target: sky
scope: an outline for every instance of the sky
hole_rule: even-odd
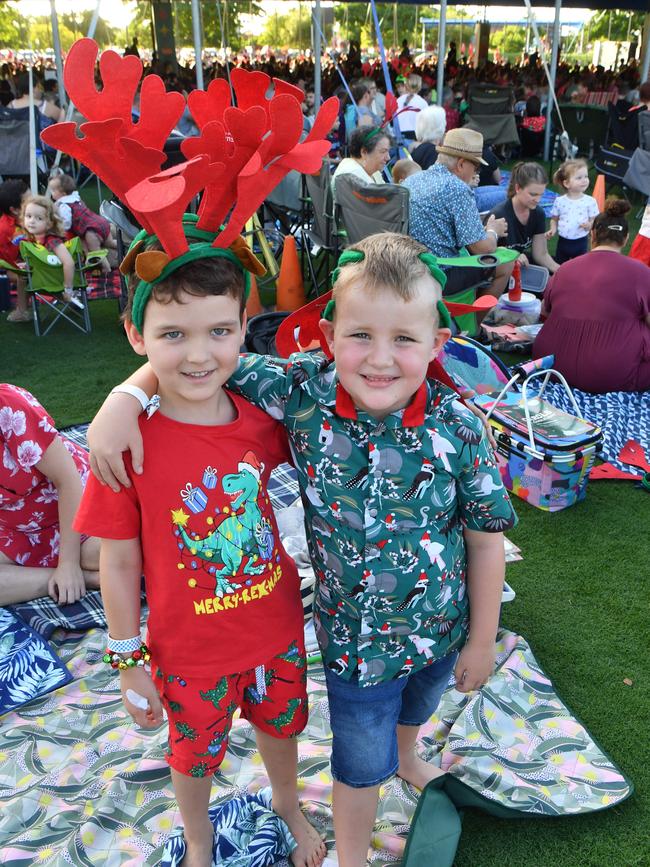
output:
[[[130,22],[136,4],[127,0],[101,0],[100,9],[100,15],[110,26],[124,29]],[[51,9],[49,0],[19,0],[18,5],[21,14],[35,16],[50,16]],[[56,7],[58,13],[72,13],[76,11],[94,10],[96,6],[95,0],[57,0]]]
[[[131,0],[101,0],[100,15],[111,26],[124,29],[130,22],[135,3]],[[490,6],[489,20],[503,22],[521,20],[525,18],[525,6],[522,0],[521,8]],[[50,15],[50,0],[19,0],[18,6],[23,15]],[[57,0],[57,12],[70,12],[94,9],[96,5],[95,0]],[[591,13],[588,9],[561,10],[562,21],[576,23],[586,20]],[[553,3],[549,3],[549,9],[535,8],[535,15],[538,22],[543,23],[552,21],[554,17]],[[267,12],[286,11],[297,3],[273,2],[273,0],[265,0],[264,6]],[[478,20],[483,17],[483,6],[466,6],[467,11],[475,14]]]

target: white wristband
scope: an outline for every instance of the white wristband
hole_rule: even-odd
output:
[[[108,633],[107,638],[107,649],[112,652],[119,653],[131,653],[140,649],[142,642],[140,635],[127,639],[114,639]]]
[[[495,241],[499,242],[498,241],[498,233],[493,229],[489,228],[485,230],[486,234],[490,234],[494,235]]]
[[[144,412],[150,403],[150,399],[144,390],[136,386],[129,384],[123,384],[117,386],[111,390],[110,394],[119,393],[124,393],[133,396],[140,404]]]

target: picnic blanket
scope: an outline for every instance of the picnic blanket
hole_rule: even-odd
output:
[[[650,392],[612,392],[605,394],[594,394],[573,389],[573,395],[581,412],[586,419],[599,425],[603,431],[603,445],[599,457],[608,462],[619,469],[642,475],[642,471],[620,461],[618,457],[620,451],[627,441],[634,440],[640,444],[650,460]],[[574,410],[564,388],[558,383],[550,383],[546,386],[544,397],[548,402],[573,415]]]
[[[138,731],[122,706],[117,677],[98,661],[103,653],[104,631],[92,630],[79,637],[56,633],[51,642],[75,678],[72,682],[0,719],[0,794],[3,804],[0,816],[3,863],[17,867],[34,863],[53,865],[78,864],[115,867],[159,864],[166,840],[181,823],[165,759],[165,726],[153,731]],[[500,634],[495,674],[480,692],[465,696],[448,687],[437,714],[423,729],[422,755],[429,760],[441,761],[460,800],[500,808],[507,815],[557,816],[590,812],[618,804],[631,794],[631,785],[555,693],[524,639],[507,631]],[[299,741],[300,795],[314,823],[332,848],[330,753],[331,741],[324,676],[320,664],[312,664],[307,675],[311,718]],[[381,787],[379,811],[372,842],[372,864],[391,863],[400,860],[419,793],[397,778]],[[249,723],[238,718],[233,727],[228,752],[213,786],[213,806],[268,785]]]

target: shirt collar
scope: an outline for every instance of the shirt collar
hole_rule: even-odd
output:
[[[299,388],[318,404],[331,407],[338,416],[345,419],[372,422],[371,417],[362,412],[358,413],[351,397],[337,378],[334,362],[330,362],[321,368],[319,372],[301,382]],[[403,410],[399,410],[386,417],[383,422],[386,427],[393,428],[422,426],[431,407],[437,407],[446,391],[455,398],[459,396],[444,385],[434,381],[423,381],[410,402]],[[430,375],[437,377],[437,370],[430,371]]]
[[[416,427],[424,424],[425,414],[428,397],[428,390],[426,382],[422,382],[410,403],[402,410],[395,411],[383,420],[387,427]],[[358,413],[350,395],[337,380],[336,385],[336,414],[340,417],[352,420],[358,420]]]

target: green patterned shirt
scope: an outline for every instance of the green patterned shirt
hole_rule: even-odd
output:
[[[455,393],[435,381],[424,382],[409,405],[380,421],[356,409],[336,377],[335,365],[319,353],[296,353],[287,361],[256,355],[245,356],[227,385],[284,423],[289,436],[304,507],[308,544],[316,578],[315,623],[326,667],[348,680],[357,671],[359,684],[365,686],[408,675],[461,647],[467,638],[468,614],[464,529],[497,533],[514,526],[517,520],[480,420],[462,404]]]

